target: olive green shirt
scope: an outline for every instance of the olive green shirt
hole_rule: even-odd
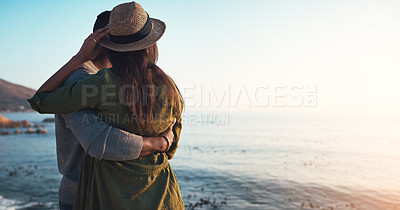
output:
[[[104,121],[112,125],[141,136],[157,136],[168,128],[175,118],[178,118],[173,128],[174,140],[168,152],[164,153],[154,153],[131,161],[111,161],[95,159],[87,155],[82,170],[79,180],[77,193],[75,197],[74,209],[185,209],[180,193],[179,186],[174,173],[168,162],[174,155],[178,147],[180,134],[182,127],[182,118],[183,102],[179,101],[181,110],[174,110],[172,103],[166,99],[166,90],[156,81],[152,81],[156,86],[154,95],[156,106],[160,107],[157,114],[153,116],[152,128],[141,127],[136,116],[129,113],[120,102],[124,103],[123,89],[127,87],[122,86],[112,69],[102,69],[97,74],[88,76],[79,82],[59,88],[52,92],[36,93],[29,101],[33,109],[41,113],[63,114],[86,108],[95,109]]]

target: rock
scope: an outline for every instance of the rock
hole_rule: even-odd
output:
[[[17,176],[17,171],[15,170],[16,171],[11,171],[9,172],[9,176]]]
[[[20,122],[22,123],[22,127],[26,127],[24,128],[28,127],[31,127],[32,125],[29,121],[25,120]]]
[[[26,120],[22,121],[19,121],[17,122],[20,128],[21,127],[29,127],[33,125],[28,121]]]
[[[6,131],[1,131],[1,135],[10,135],[11,133],[12,132]]]
[[[17,129],[16,131],[15,129],[15,134],[19,134],[23,133],[23,131],[19,129]]]
[[[1,127],[5,127],[10,124],[11,124],[15,122],[11,120],[2,116],[1,114],[0,116],[0,123]]]
[[[42,121],[46,123],[52,122],[55,122],[55,119],[53,118],[46,118]]]
[[[35,133],[35,130],[31,128],[30,128],[25,132],[29,134]]]
[[[0,115],[0,128],[12,128],[23,127],[27,127],[31,126],[31,124],[30,122],[25,120],[26,121],[14,121]]]
[[[48,133],[47,129],[38,129],[37,128],[36,133],[40,134],[44,134]]]

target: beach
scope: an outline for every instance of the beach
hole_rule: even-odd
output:
[[[170,162],[179,182],[186,209],[400,209],[400,151],[400,140],[399,121],[390,119],[370,120],[363,119],[283,117],[273,114],[257,112],[204,111],[200,112],[188,111],[184,113],[184,123],[178,152]],[[54,128],[54,123],[41,123],[42,120],[52,116],[33,113],[5,113],[4,116],[13,120],[26,120],[44,124],[48,134],[25,134],[0,136],[0,209],[58,209],[57,191],[61,177],[57,170]]]

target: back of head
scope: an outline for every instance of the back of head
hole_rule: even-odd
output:
[[[109,23],[109,19],[110,17],[111,11],[105,11],[101,13],[97,16],[97,17],[93,27],[93,32],[94,32],[99,29],[106,27]],[[93,64],[99,69],[107,67],[110,67],[108,60],[107,54],[105,50],[104,50],[92,60]]]
[[[109,20],[111,12],[112,11],[105,11],[101,13],[97,16],[95,23],[93,27],[93,32],[94,32],[99,29],[104,28],[108,23],[109,25]]]

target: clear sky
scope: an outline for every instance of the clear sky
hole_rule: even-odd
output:
[[[214,93],[222,102],[217,101],[210,107],[232,108],[235,103],[223,101],[225,92],[242,97],[237,106],[241,108],[263,106],[262,102],[274,86],[286,86],[286,90],[293,86],[303,86],[303,93],[307,87],[317,86],[317,105],[311,109],[327,113],[392,114],[400,115],[400,89],[399,85],[400,55],[400,1],[393,0],[325,1],[310,0],[306,1],[258,1],[254,0],[238,1],[231,0],[175,1],[138,1],[148,12],[150,16],[164,20],[167,25],[166,35],[159,42],[160,58],[159,65],[177,82],[189,105],[199,106],[199,97],[203,104],[206,97],[212,99]],[[96,15],[105,10],[110,10],[122,1],[53,1],[40,0],[1,1],[0,3],[1,32],[0,39],[0,55],[1,63],[0,78],[36,89],[51,75],[77,52],[81,44],[91,31]],[[200,87],[207,92],[204,97],[198,94]],[[240,95],[245,89],[249,96]]]

